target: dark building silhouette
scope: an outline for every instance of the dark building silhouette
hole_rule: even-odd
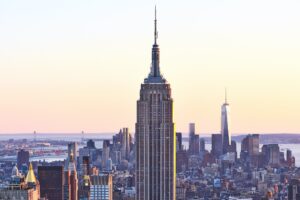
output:
[[[171,96],[171,89],[170,85],[163,77],[160,72],[159,63],[159,47],[157,43],[156,18],[155,16],[155,38],[152,50],[152,59],[151,72],[141,85],[139,101],[137,101],[137,105],[136,140],[136,199],[143,200],[176,200],[176,142],[173,119],[173,100]]]
[[[212,134],[211,140],[212,146],[211,152],[212,154],[215,158],[219,158],[219,156],[221,156],[223,151],[222,146],[222,135],[220,134]]]
[[[95,149],[96,147],[95,146],[95,142],[91,139],[87,141],[87,148],[91,149]]]
[[[181,132],[177,132],[176,135],[176,140],[177,144],[176,142],[177,147],[177,151],[182,150],[183,150],[182,141],[182,133]]]
[[[263,145],[262,149],[262,153],[265,161],[265,164],[273,166],[278,166],[280,163],[280,152],[279,145],[277,144],[266,144],[268,145]]]
[[[107,170],[107,164],[110,157],[110,142],[109,140],[105,140],[103,141],[102,156],[101,164],[102,166],[102,170]]]
[[[27,168],[29,165],[29,152],[22,149],[18,152],[17,157],[17,165],[18,169],[21,169],[23,164],[26,164]]]
[[[192,155],[199,155],[200,150],[199,135],[198,136],[195,132],[195,125],[194,123],[190,123],[189,126],[189,154]]]
[[[187,169],[188,169],[188,152],[185,150],[180,150],[176,152],[176,166],[177,172],[181,172]]]
[[[244,152],[248,154],[249,156],[258,155],[259,153],[259,134],[249,134],[242,140],[241,145],[241,153]]]
[[[57,200],[64,199],[64,192],[63,185],[64,179],[63,170],[63,166],[38,166],[38,175],[40,186],[40,196],[48,199],[49,200]]]
[[[200,141],[200,152],[205,152],[205,139],[201,138]]]

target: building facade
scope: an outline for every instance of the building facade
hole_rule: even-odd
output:
[[[222,135],[220,134],[212,134],[211,138],[211,142],[212,146],[211,152],[214,156],[215,158],[219,158],[222,154],[223,153],[222,144]]]
[[[26,177],[20,173],[17,167],[18,166],[14,166],[12,171],[12,175],[8,187],[2,188],[0,190],[0,199],[3,200],[39,200],[40,198],[40,188],[39,181],[36,179],[31,163],[30,163],[28,172],[26,176]]]
[[[22,150],[18,151],[17,158],[17,165],[18,169],[21,169],[23,164],[25,164],[28,168],[29,164],[29,152],[25,150],[21,149]]]
[[[69,162],[65,169],[64,176],[65,174],[64,189],[64,199],[67,200],[77,200],[78,198],[78,180],[77,173],[74,156],[72,150],[69,158]]]
[[[63,166],[38,166],[38,174],[40,185],[40,196],[49,200],[53,200],[64,199],[64,190],[63,186],[64,180]]]
[[[189,126],[189,154],[192,155],[199,155],[200,150],[199,135],[196,134],[195,129],[195,123],[190,123]]]
[[[90,200],[112,200],[113,198],[113,190],[112,175],[110,174],[99,174],[101,175],[96,175],[90,176]]]
[[[174,130],[173,115],[173,101],[171,95],[171,87],[163,77],[160,72],[159,61],[159,47],[157,43],[156,16],[155,17],[155,37],[152,49],[152,58],[151,71],[149,75],[144,81],[141,86],[140,93],[140,97],[137,103],[136,142],[136,200],[176,200],[176,138]]]

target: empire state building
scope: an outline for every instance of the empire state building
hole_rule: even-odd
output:
[[[160,72],[160,62],[159,47],[157,43],[157,28],[156,11],[155,9],[154,43],[152,47],[152,59],[151,70],[148,76],[141,85],[140,94],[140,98],[137,102],[136,140],[136,193],[137,191],[136,200],[176,200],[176,139],[174,130],[173,115],[173,101],[171,95],[171,88]]]

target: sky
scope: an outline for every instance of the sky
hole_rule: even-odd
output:
[[[0,0],[0,133],[29,133],[35,130],[41,133],[110,132],[116,132],[123,127],[128,127],[134,133],[136,114],[136,102],[139,96],[140,85],[150,71],[153,30],[154,6],[157,5],[158,17],[158,41],[161,53],[161,71],[171,85],[174,102],[174,120],[177,131],[188,132],[188,122],[196,122],[196,132],[202,134],[216,133],[220,131],[221,119],[221,106],[224,101],[224,89],[228,89],[228,100],[230,104],[231,132],[235,134],[244,133],[300,133],[300,25],[300,1],[255,0],[249,1],[201,0],[179,1],[171,0],[159,1],[123,0],[101,1],[97,0],[81,1],[64,1],[58,0],[44,1]]]

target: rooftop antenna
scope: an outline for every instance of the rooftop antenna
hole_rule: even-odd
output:
[[[156,4],[155,6],[155,14],[154,27],[155,25],[154,32],[154,43],[156,46],[157,42],[158,35],[157,28],[157,13]]]
[[[225,88],[225,104],[228,104],[227,97],[227,88]]]

